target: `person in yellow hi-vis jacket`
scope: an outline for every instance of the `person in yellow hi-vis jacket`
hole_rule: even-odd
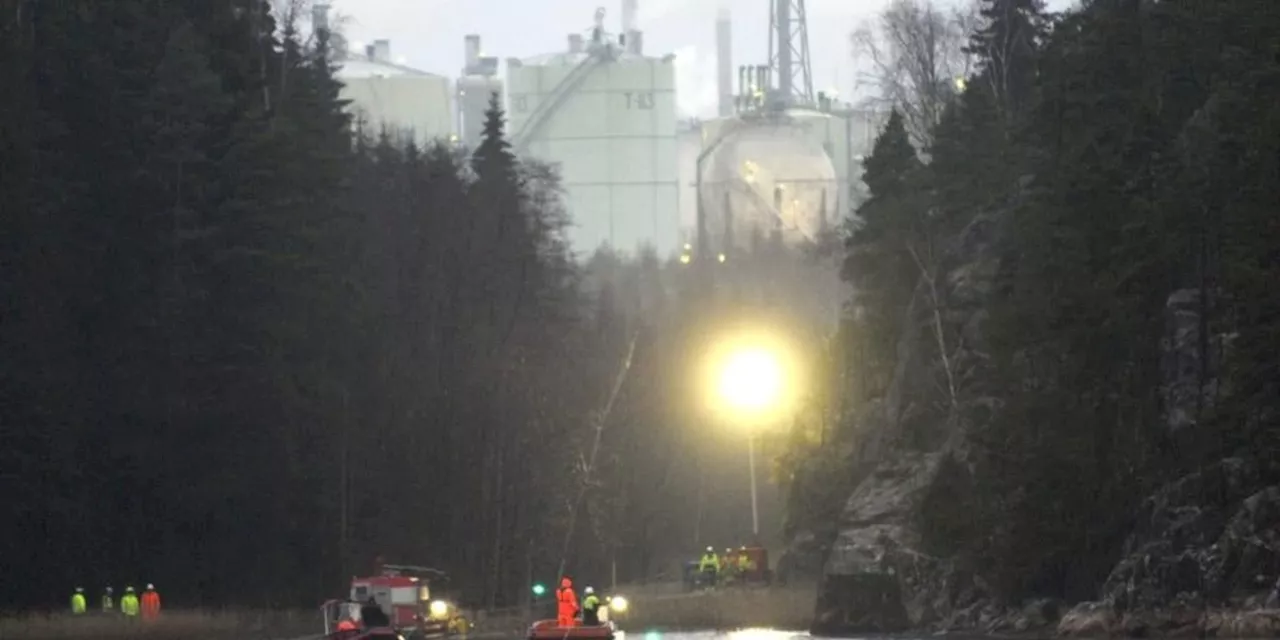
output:
[[[140,613],[140,602],[135,590],[132,586],[128,586],[120,601],[120,606],[122,614],[131,619],[136,619]]]
[[[82,615],[86,613],[87,609],[87,601],[84,594],[84,589],[81,587],[76,587],[70,601],[72,615]]]

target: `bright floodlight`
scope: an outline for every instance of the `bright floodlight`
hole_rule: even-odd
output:
[[[783,380],[782,367],[775,355],[759,347],[733,352],[726,360],[719,376],[719,395],[733,409],[754,412],[762,411],[771,408],[779,401]]]
[[[613,611],[623,613],[627,611],[629,603],[625,597],[619,595],[611,598],[608,603],[608,608]]]

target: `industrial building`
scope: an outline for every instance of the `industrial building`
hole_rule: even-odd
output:
[[[661,254],[671,254],[677,246],[679,230],[675,72],[672,55],[659,58],[643,55],[643,34],[635,28],[636,1],[624,2],[622,34],[615,36],[605,30],[603,9],[596,12],[595,25],[583,34],[570,34],[564,51],[523,59],[508,59],[506,76],[508,127],[515,152],[558,165],[566,195],[567,208],[574,222],[568,233],[574,250],[583,255],[605,244],[622,251],[633,251],[645,244],[653,245]]]
[[[776,110],[745,110],[733,116],[698,123],[700,143],[691,172],[701,199],[693,205],[703,207],[708,234],[717,240],[711,244],[744,246],[754,236],[780,232],[788,243],[815,240],[822,230],[839,224],[850,215],[863,198],[862,161],[869,153],[884,119],[883,114],[836,104],[824,98],[818,108],[792,107]]]
[[[853,213],[862,196],[862,160],[870,151],[885,115],[840,104],[831,96],[813,92],[803,0],[772,0],[769,65],[732,67],[730,15],[722,11],[717,22],[717,75],[720,118],[694,124],[682,140],[681,167],[694,178],[693,233],[687,235],[700,238],[703,252],[725,253],[776,234],[789,244],[812,240]]]
[[[367,47],[364,55],[350,53],[336,62],[335,77],[344,85],[339,96],[348,101],[354,124],[375,135],[385,131],[395,137],[410,138],[420,145],[455,134],[450,82],[446,77],[392,63],[389,40],[379,40]]]
[[[496,95],[499,105],[506,105],[502,79],[498,76],[499,64],[496,57],[482,55],[481,38],[476,33],[465,36],[465,65],[457,84],[457,96],[456,100],[458,121],[456,127],[456,131],[463,145],[474,148],[481,140],[486,114],[492,100]]]
[[[652,244],[663,256],[692,241],[713,256],[776,234],[789,244],[813,240],[848,217],[862,199],[862,160],[869,152],[886,115],[852,108],[812,89],[804,0],[770,0],[769,64],[735,67],[732,60],[730,15],[722,10],[716,21],[718,118],[678,123],[674,57],[646,55],[636,22],[637,0],[623,0],[620,32],[606,30],[604,9],[597,10],[593,27],[567,36],[564,50],[527,58],[507,58],[502,70],[497,57],[483,55],[479,34],[464,37],[465,65],[456,81],[394,63],[386,39],[335,61],[351,110],[367,130],[412,133],[418,143],[448,137],[472,148],[480,142],[487,108],[495,95],[506,110],[508,137],[516,154],[557,166],[571,223],[568,237],[575,252],[584,256],[604,244],[625,252]]]
[[[445,77],[418,70],[393,62],[390,40],[377,40],[360,52],[350,52],[344,38],[335,33],[330,44],[336,79],[343,84],[339,97],[348,102],[348,110],[353,118],[353,126],[371,135],[387,134],[400,139],[411,139],[420,145],[455,135],[450,83]],[[328,31],[330,6],[326,3],[318,3],[312,6],[312,28],[317,31]]]

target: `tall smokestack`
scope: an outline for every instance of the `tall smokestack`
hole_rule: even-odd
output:
[[[330,5],[325,3],[316,3],[312,9],[312,16],[313,30],[316,32],[328,31],[330,28],[329,16],[330,10]]]
[[[724,117],[732,115],[734,111],[733,104],[734,97],[732,73],[732,59],[731,55],[732,47],[731,20],[729,11],[727,7],[723,6],[719,10],[716,25],[717,81],[719,100],[719,116]]]
[[[638,29],[637,21],[638,19],[638,0],[622,0],[622,13],[621,17],[623,34],[627,34]]]
[[[793,73],[792,54],[793,50],[792,35],[792,23],[791,12],[792,4],[790,0],[777,0],[775,4],[775,34],[777,45],[778,91],[786,101],[792,100],[792,83]]]
[[[465,67],[466,73],[470,73],[478,66],[481,49],[481,37],[477,34],[467,34],[464,39]]]
[[[622,0],[622,32],[625,44],[625,51],[637,55],[642,54],[642,38],[638,28],[638,0]]]

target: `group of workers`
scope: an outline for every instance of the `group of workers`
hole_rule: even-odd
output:
[[[153,584],[148,584],[145,591],[139,597],[133,586],[127,586],[119,601],[118,611],[113,588],[109,586],[104,589],[100,601],[100,610],[102,614],[114,615],[118,614],[131,619],[141,618],[147,620],[158,618],[161,607],[160,597]],[[71,614],[76,615],[86,615],[89,610],[85,590],[81,587],[76,587],[71,599]]]
[[[597,626],[601,624],[599,613],[601,604],[600,600],[591,586],[587,586],[583,592],[583,597],[580,608],[571,578],[565,577],[561,579],[560,587],[556,590],[557,604],[557,627],[572,627],[577,626],[577,615],[581,611],[581,624],[585,626]]]
[[[698,571],[704,576],[704,580],[710,584],[726,583],[734,581],[756,571],[756,562],[744,547],[740,547],[736,553],[732,549],[726,548],[723,555],[718,555],[712,546],[708,546],[698,562]]]

